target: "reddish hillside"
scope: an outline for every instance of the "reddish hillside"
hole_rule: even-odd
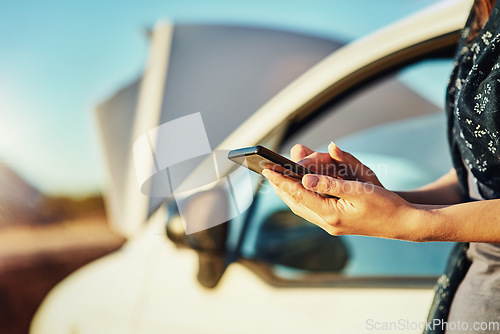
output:
[[[0,333],[22,334],[27,333],[32,316],[47,293],[60,281],[75,270],[88,263],[119,248],[125,240],[114,234],[109,228],[106,219],[102,197],[98,195],[81,198],[76,198],[61,196],[45,196],[15,172],[4,164],[0,163],[0,311]]]
[[[0,162],[0,226],[9,226],[29,223],[40,220],[39,205],[44,196],[33,186],[31,185],[6,165]]]

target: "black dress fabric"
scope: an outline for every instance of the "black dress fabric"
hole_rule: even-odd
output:
[[[500,2],[497,2],[487,23],[474,39],[469,39],[473,18],[471,14],[461,36],[455,59],[454,68],[451,74],[446,97],[446,110],[448,118],[448,134],[453,163],[457,173],[461,187],[469,200],[500,199]],[[434,305],[434,315],[451,325],[457,327],[458,323],[466,324],[458,328],[440,327],[426,332],[433,333],[499,333],[499,328],[474,330],[472,326],[489,322],[498,322],[500,311],[500,245],[479,243],[471,243],[468,250],[466,246],[458,248],[463,255],[466,250],[466,258],[458,254],[459,262],[446,278],[455,277],[455,280],[445,280],[441,301],[448,301]],[[454,299],[449,305],[452,294]],[[461,283],[456,281],[462,277]]]
[[[500,198],[500,67],[500,3],[497,3],[486,25],[471,42],[467,42],[471,30],[470,27],[473,20],[472,14],[463,32],[455,58],[454,69],[450,77],[446,100],[446,111],[448,116],[449,136],[450,147],[454,166],[457,171],[460,183],[465,194],[469,194],[467,168],[473,174],[482,198],[487,199]]]

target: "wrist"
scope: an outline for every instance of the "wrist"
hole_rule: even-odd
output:
[[[454,233],[449,229],[453,227],[448,224],[445,216],[443,216],[441,209],[449,207],[451,205],[425,205],[416,204],[412,205],[414,210],[413,215],[413,220],[411,220],[412,230],[412,241],[417,242],[446,241],[449,239],[444,231],[449,231],[446,233]]]
[[[405,217],[405,229],[407,232],[404,240],[415,242],[421,242],[432,241],[434,233],[433,222],[435,223],[434,212],[431,206],[425,205],[418,205],[410,204],[407,210]]]

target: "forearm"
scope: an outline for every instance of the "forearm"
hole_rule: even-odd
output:
[[[457,179],[456,171],[453,168],[452,170],[433,183],[412,191],[396,191],[396,193],[410,203],[418,204],[441,205],[448,205],[460,203],[464,201],[463,195]]]
[[[361,235],[419,242],[428,241],[452,241],[500,243],[500,199],[471,202],[449,205],[427,205],[410,203],[394,193],[382,187],[358,181],[344,180],[324,175],[306,175],[300,184],[281,174],[265,169],[262,173],[271,183],[277,193],[295,214],[319,226],[332,235]],[[454,184],[453,177],[448,180],[441,180],[437,192],[443,194],[443,189]],[[447,202],[459,197],[452,190]],[[337,197],[318,196],[318,193]]]
[[[500,243],[500,199],[489,200],[465,203],[447,206],[441,206],[413,205],[419,214],[413,225],[412,224],[415,237],[415,241],[440,241],[473,242]]]

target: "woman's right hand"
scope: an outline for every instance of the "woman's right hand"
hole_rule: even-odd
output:
[[[370,168],[363,164],[351,154],[342,150],[332,142],[328,145],[328,153],[317,152],[303,145],[297,144],[293,146],[290,152],[291,160],[300,164],[318,174],[326,175],[346,180],[351,180],[374,184],[375,186],[383,187],[375,174]]]

